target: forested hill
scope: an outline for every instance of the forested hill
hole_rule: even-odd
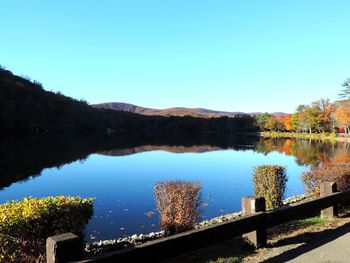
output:
[[[201,108],[174,107],[165,109],[158,109],[148,108],[132,104],[119,102],[112,102],[108,103],[103,103],[91,105],[97,108],[110,109],[120,111],[131,112],[145,115],[172,116],[187,116],[208,118],[217,117],[215,118],[222,117],[234,117],[246,115],[255,116],[261,114],[261,112],[254,112],[250,113],[238,112],[218,111],[209,109]],[[287,113],[280,112],[275,112],[270,114],[273,116],[283,116]]]
[[[159,109],[147,108],[127,103],[114,102],[112,103],[104,103],[92,105],[97,108],[111,109],[116,110],[130,112],[137,113],[145,115],[171,116],[185,116],[202,117],[206,118],[213,117],[225,117],[223,116],[231,117],[246,115],[241,112],[232,112],[218,111],[201,108],[194,108],[176,107],[164,109]]]
[[[84,102],[76,100],[61,94],[44,90],[41,84],[28,78],[19,77],[6,70],[0,69],[0,130],[3,131],[31,132],[68,131],[101,130],[108,128],[115,128],[117,124],[112,121],[111,115],[118,117],[119,113],[105,111],[96,109],[88,105]],[[122,115],[125,116],[131,115],[123,113]]]
[[[254,118],[245,115],[240,117],[230,118],[226,117],[216,118],[197,118],[188,116],[182,117],[147,116],[134,113],[96,108],[89,105],[83,101],[79,101],[61,94],[44,90],[41,84],[28,78],[19,77],[6,70],[0,68],[0,132],[43,133],[58,132],[91,132],[95,131],[102,132],[110,131],[146,134],[152,136],[163,133],[172,134],[193,134],[201,132],[219,132],[226,133],[250,131],[256,131],[257,127]]]

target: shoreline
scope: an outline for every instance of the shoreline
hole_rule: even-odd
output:
[[[260,137],[265,138],[283,138],[302,139],[306,139],[318,141],[328,141],[345,142],[350,143],[350,135],[340,136],[330,133],[303,133],[283,132],[260,132]]]
[[[139,245],[149,241],[159,239],[165,237],[165,231],[159,231],[157,232],[151,232],[147,234],[136,234],[128,236],[112,239],[95,241],[91,243],[86,243],[85,250],[89,258],[102,253],[105,253]],[[241,217],[241,211],[237,212],[230,213],[199,222],[194,227],[194,229],[198,229],[213,225]],[[292,204],[303,201],[309,198],[305,193],[300,195],[294,196],[287,198],[283,200],[283,206],[291,205]]]

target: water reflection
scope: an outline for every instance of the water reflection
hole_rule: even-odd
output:
[[[324,164],[335,163],[340,161],[345,162],[350,161],[350,144],[345,142],[336,142],[324,141],[322,142],[309,140],[283,139],[265,139],[261,138],[255,146],[256,151],[267,154],[274,151],[295,157],[298,164],[301,165],[319,166]]]
[[[350,144],[343,142],[334,143],[330,142],[320,142],[308,140],[280,139],[267,139],[250,136],[229,136],[207,135],[185,138],[141,138],[130,137],[123,135],[113,136],[107,136],[83,134],[79,136],[75,136],[67,134],[58,134],[54,136],[32,136],[22,137],[16,136],[0,138],[0,168],[1,172],[0,183],[0,189],[8,186],[15,182],[25,180],[29,178],[39,176],[44,168],[58,167],[79,160],[85,160],[91,153],[98,153],[102,155],[113,156],[122,156],[151,151],[164,151],[176,153],[201,153],[225,149],[240,150],[254,150],[255,152],[267,154],[274,152],[282,153],[296,158],[296,162],[300,165],[308,165],[315,167],[324,165],[350,162]]]
[[[115,147],[115,143],[111,138],[102,136],[97,138],[92,135],[87,135],[75,136],[58,134],[54,136],[22,136],[0,137],[0,169],[1,173],[0,180],[0,189],[9,186],[14,182],[26,180],[31,177],[39,176],[44,168],[60,167],[63,165],[79,160],[84,160],[92,153],[101,150],[109,149]]]
[[[131,137],[118,135],[114,136],[88,135],[73,136],[63,135],[52,136],[0,138],[0,203],[13,199],[19,199],[26,196],[42,197],[50,195],[78,195],[84,197],[96,197],[94,215],[87,228],[87,237],[94,240],[138,233],[146,233],[159,230],[158,214],[154,200],[154,185],[158,182],[181,180],[193,182],[201,182],[204,202],[202,206],[202,219],[209,219],[230,212],[236,212],[241,208],[241,196],[254,195],[253,182],[253,168],[262,165],[281,165],[287,168],[288,180],[286,191],[286,197],[304,193],[304,188],[300,179],[301,174],[311,167],[320,167],[328,163],[343,162],[349,160],[349,145],[344,143],[322,143],[303,140],[280,140],[262,139],[256,137],[208,135],[174,138],[149,138]]]
[[[176,138],[155,138],[133,137],[122,135],[112,136],[108,136],[92,134],[82,134],[78,136],[70,134],[57,134],[53,136],[9,136],[0,138],[0,169],[1,173],[0,180],[0,189],[9,186],[14,182],[26,180],[29,178],[39,176],[44,168],[58,167],[79,160],[85,160],[91,153],[99,153],[104,155],[117,156],[123,156],[146,151],[163,150],[173,152],[204,152],[230,148],[241,149],[245,149],[252,146],[258,138],[254,137],[237,137],[210,135],[184,137]]]
[[[202,202],[201,195],[201,185],[197,183],[181,181],[168,181],[166,182],[160,182],[155,185],[154,190],[157,210],[159,211],[160,217],[160,228],[165,231],[166,235],[176,234],[188,230],[193,229],[194,225],[200,220],[200,206]]]

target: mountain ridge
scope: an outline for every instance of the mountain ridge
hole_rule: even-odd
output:
[[[133,104],[121,102],[106,102],[108,103],[92,104],[91,106],[102,109],[111,109],[113,110],[129,112],[146,115],[173,116],[183,116],[206,117],[233,117],[245,115],[255,116],[263,112],[253,112],[249,113],[241,112],[233,112],[213,110],[204,108],[197,108],[177,107],[173,107],[164,109],[160,109],[150,108],[140,106]],[[287,114],[283,112],[274,112],[269,114],[276,116],[285,115]]]

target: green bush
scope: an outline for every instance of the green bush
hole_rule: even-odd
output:
[[[0,262],[45,262],[45,246],[46,238],[50,236],[67,232],[72,232],[82,237],[85,226],[93,213],[93,198],[88,198],[57,196],[59,197],[48,197],[40,199],[31,198],[25,198],[20,201],[13,201],[0,205]]]
[[[264,197],[266,201],[266,209],[273,209],[282,205],[282,201],[284,196],[286,185],[288,179],[287,178],[286,172],[284,167],[280,166],[265,165],[263,166],[259,166],[255,168],[254,173],[254,190],[255,196]]]

